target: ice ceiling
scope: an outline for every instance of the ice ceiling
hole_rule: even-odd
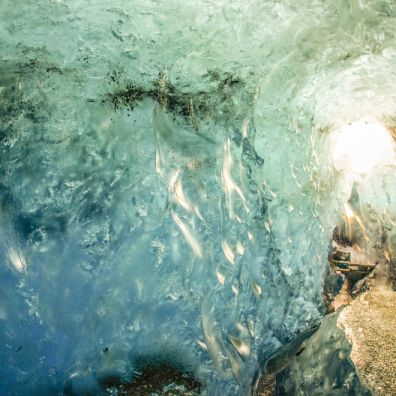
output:
[[[245,394],[256,370],[276,349],[319,321],[323,314],[322,294],[329,242],[343,207],[355,182],[361,199],[391,223],[396,213],[394,167],[392,160],[350,178],[343,167],[334,168],[333,133],[368,116],[393,131],[396,118],[396,3],[392,0],[229,1],[211,0],[14,1],[3,0],[0,13],[0,352],[0,394],[61,394],[66,388],[77,394],[97,388],[99,379],[106,376],[132,377],[139,357],[163,355],[187,367],[205,384],[207,395]],[[362,141],[352,138],[356,152]]]

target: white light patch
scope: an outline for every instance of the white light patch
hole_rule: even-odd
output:
[[[202,257],[202,250],[199,243],[198,242],[192,233],[186,225],[185,225],[177,214],[173,212],[172,215],[174,220],[176,224],[184,235],[185,239],[190,246],[194,254],[198,257]]]
[[[221,285],[224,285],[225,280],[225,276],[220,272],[217,269],[216,271],[216,275],[218,280]]]
[[[374,120],[366,119],[345,126],[333,133],[333,147],[332,157],[333,163],[336,169],[341,172],[361,175],[366,174],[375,169],[389,164],[394,162],[395,158],[395,148],[393,139],[385,127]]]
[[[18,272],[22,272],[26,270],[27,264],[25,259],[23,255],[19,252],[11,248],[10,247],[9,254],[9,258],[11,262],[14,267]]]
[[[230,246],[227,242],[228,241],[223,241],[222,244],[223,251],[228,261],[232,264],[234,264],[235,255],[234,254]]]

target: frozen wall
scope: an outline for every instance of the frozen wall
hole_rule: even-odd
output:
[[[258,366],[279,347],[322,317],[322,283],[327,264],[327,248],[343,202],[349,197],[352,181],[335,171],[330,162],[330,131],[369,114],[393,126],[396,73],[395,24],[396,8],[393,1],[122,1],[2,1],[0,41],[0,240],[0,394],[57,394],[67,388],[76,393],[95,388],[100,377],[115,375],[130,379],[139,356],[166,354],[192,370],[210,395],[244,394]],[[360,193],[379,211],[386,209],[389,217],[394,214],[393,174],[390,170],[360,183]],[[372,190],[373,180],[382,187]]]

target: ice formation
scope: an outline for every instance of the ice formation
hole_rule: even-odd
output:
[[[131,380],[141,357],[163,355],[187,368],[204,384],[207,395],[245,395],[255,372],[277,349],[320,321],[323,314],[323,283],[332,231],[355,182],[361,200],[392,225],[396,214],[393,162],[352,178],[334,167],[331,133],[369,116],[391,131],[395,125],[396,3],[391,0],[344,1],[302,0],[263,1],[215,0],[12,1],[2,0],[0,15],[0,262],[0,394],[21,395],[99,392],[100,378],[116,376]]]

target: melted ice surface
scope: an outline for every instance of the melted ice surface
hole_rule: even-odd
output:
[[[165,356],[191,369],[206,386],[208,394],[245,394],[255,371],[277,349],[322,317],[322,284],[327,262],[327,248],[338,216],[351,191],[351,181],[333,167],[328,133],[368,115],[393,128],[396,94],[395,1],[334,1],[178,1],[15,1],[2,0],[0,20],[0,111],[0,357],[0,393],[19,395],[62,392],[65,387],[77,393],[97,387],[97,379],[108,375],[130,379],[140,355]],[[389,167],[360,178],[359,197],[391,220],[395,213],[394,169]]]

